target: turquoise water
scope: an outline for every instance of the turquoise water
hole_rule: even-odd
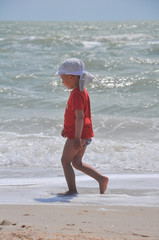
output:
[[[0,130],[1,142],[0,147],[1,167],[22,166],[60,166],[60,159],[64,141],[60,136],[63,123],[63,116],[66,103],[69,93],[62,84],[60,79],[54,75],[60,63],[68,57],[77,57],[83,60],[87,69],[95,76],[94,82],[87,87],[91,100],[92,114],[95,136],[94,140],[88,151],[88,161],[107,171],[124,171],[128,169],[132,171],[144,171],[148,172],[159,171],[158,148],[159,130],[159,22],[130,22],[76,23],[4,22],[0,22]],[[93,159],[98,159],[95,164]]]

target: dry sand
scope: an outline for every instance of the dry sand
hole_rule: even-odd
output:
[[[14,240],[18,239],[41,240],[85,240],[83,239],[92,240],[101,240],[105,239],[110,240],[145,240],[159,240],[159,208],[151,207],[138,207],[114,206],[110,207],[86,206],[67,206],[65,205],[57,206],[49,204],[51,205],[0,205],[0,240]]]

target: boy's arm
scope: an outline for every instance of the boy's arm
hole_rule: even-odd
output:
[[[75,124],[75,138],[74,145],[75,149],[77,149],[81,148],[81,139],[80,139],[82,134],[83,126],[84,116],[84,112],[81,110],[76,110],[75,113],[76,117]]]

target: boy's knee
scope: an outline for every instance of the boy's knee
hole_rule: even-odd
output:
[[[82,162],[77,160],[77,159],[73,159],[75,160],[72,162],[73,167],[77,169],[80,169],[82,163],[80,163]]]
[[[66,165],[70,165],[70,163],[66,158],[62,157],[61,159],[61,163],[63,167],[68,166]]]

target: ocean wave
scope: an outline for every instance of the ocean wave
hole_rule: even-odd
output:
[[[87,48],[93,48],[97,46],[100,46],[102,44],[100,42],[92,41],[83,41],[83,45]]]
[[[130,57],[130,61],[133,62],[141,64],[145,64],[146,66],[146,64],[153,65],[159,65],[159,60],[157,59],[143,58],[138,58]]]
[[[114,35],[100,36],[96,38],[98,42],[108,43],[112,45],[121,45],[119,44],[124,45],[122,44],[131,45],[144,45],[146,40],[150,38],[150,37],[144,34],[140,33],[141,34],[137,33],[139,34],[122,34]]]
[[[102,136],[94,138],[93,141],[86,151],[84,156],[83,161],[91,165],[101,172],[122,172],[127,171],[136,173],[137,172],[143,173],[146,172],[159,172],[158,149],[158,142],[145,141],[140,139],[136,140],[131,140],[127,138],[113,139],[103,138]],[[61,169],[61,157],[65,140],[63,138],[54,136],[45,136],[42,134],[19,135],[21,134],[0,133],[2,141],[0,145],[0,155],[1,159],[0,166],[3,167],[14,168],[12,167],[37,168],[54,168]]]
[[[83,159],[101,171],[105,170],[114,171],[118,170],[123,171],[127,171],[125,170],[143,172],[148,171],[152,172],[159,171],[158,151],[159,145],[158,146],[159,138],[159,119],[123,118],[109,117],[93,114],[92,117],[95,136],[92,142],[88,148]],[[61,168],[61,163],[60,161],[65,141],[60,134],[63,126],[63,120],[51,119],[12,119],[14,120],[1,121],[1,126],[0,136],[1,140],[0,149],[0,153],[1,161],[0,166],[5,167],[54,167]]]
[[[85,68],[95,76],[93,83],[85,86],[90,95],[92,110],[92,116],[95,134],[94,140],[87,150],[86,160],[101,169],[105,169],[126,171],[126,168],[135,171],[155,171],[158,167],[158,158],[159,106],[158,49],[158,22],[144,22],[70,23],[22,23],[0,22],[0,51],[1,55],[0,64],[1,69],[0,76],[0,135],[1,139],[0,154],[2,166],[56,166],[60,167],[61,152],[64,142],[60,135],[63,125],[63,118],[66,102],[69,96],[69,90],[65,89],[59,78],[54,76],[61,62],[69,57],[79,57],[85,64]],[[93,159],[99,159],[99,163]]]

